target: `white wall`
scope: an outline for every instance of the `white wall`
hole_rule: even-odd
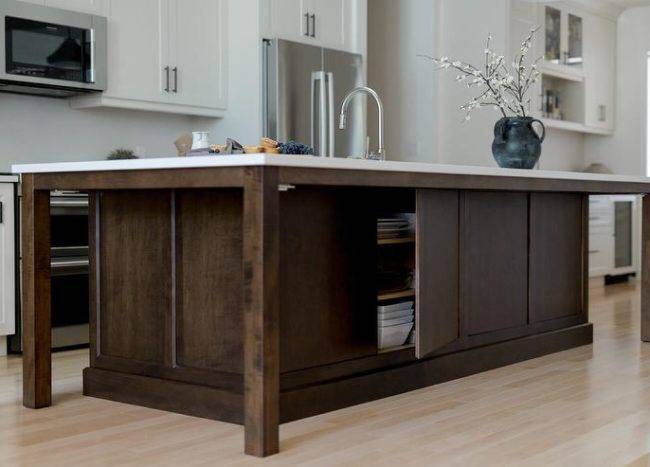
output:
[[[492,166],[496,165],[491,152],[494,124],[500,117],[499,113],[486,109],[476,112],[470,122],[462,123],[464,115],[458,108],[473,96],[468,90],[454,81],[455,73],[434,71],[434,64],[416,56],[421,53],[436,56],[446,55],[469,62],[480,63],[484,61],[485,39],[492,32],[494,49],[509,55],[510,11],[510,0],[438,0],[434,2],[423,0],[370,0],[369,5],[369,84],[377,89],[384,98],[386,109],[388,155],[390,159],[432,162],[467,165]],[[544,145],[540,165],[542,169],[563,170],[582,170],[585,164],[584,156],[585,140],[583,135],[551,130]],[[373,129],[375,115],[371,104],[369,122],[371,135],[376,135]]]
[[[612,137],[588,137],[586,143],[587,163],[598,162],[605,164],[617,174],[646,175],[647,105],[647,93],[648,83],[647,62],[650,49],[650,7],[628,9],[619,17],[618,32],[618,54],[616,130]]]
[[[12,163],[95,160],[104,159],[111,150],[120,147],[133,148],[140,145],[148,155],[176,155],[176,150],[172,142],[182,133],[191,130],[191,119],[187,117],[153,113],[112,109],[70,110],[67,100],[7,94],[0,94],[0,172],[9,171]]]
[[[384,102],[386,113],[386,149],[388,159],[427,162],[436,162],[436,149],[437,133],[435,87],[437,75],[431,62],[416,55],[419,54],[434,55],[436,24],[437,19],[435,2],[428,0],[370,0],[368,6],[368,84],[378,91]],[[377,145],[377,116],[375,102],[369,104],[368,125],[373,147]]]

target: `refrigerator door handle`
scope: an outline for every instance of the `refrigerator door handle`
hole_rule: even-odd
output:
[[[335,124],[334,80],[334,73],[329,72],[326,74],[328,101],[328,125],[329,129],[328,152],[328,157],[333,158],[335,157],[335,133],[336,129]]]
[[[327,147],[328,135],[326,81],[326,74],[322,71],[313,71],[311,77],[311,141],[311,145],[315,150],[317,155],[322,157],[327,155]],[[315,101],[317,97],[319,104],[319,121],[318,136],[316,136],[316,110]]]

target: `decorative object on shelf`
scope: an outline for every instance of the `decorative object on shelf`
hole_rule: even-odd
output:
[[[586,167],[584,171],[584,172],[588,173],[601,174],[613,174],[613,172],[610,168],[605,165],[601,163],[593,163]]]
[[[279,148],[279,153],[287,155],[313,155],[314,151],[312,147],[301,143],[296,142],[292,140],[285,143],[280,143]]]
[[[270,138],[264,137],[266,138],[262,138],[261,142],[261,146],[263,149],[262,153],[263,152],[270,154],[279,154],[280,152],[280,143]]]
[[[138,159],[133,150],[129,149],[122,148],[118,148],[110,152],[107,158],[109,160],[119,160]]]
[[[546,135],[546,131],[543,123],[539,120],[529,117],[504,117],[496,123],[494,131],[494,139],[492,147],[493,155],[499,166],[504,168],[533,169],[539,160],[542,148],[542,144]],[[542,132],[541,137],[536,133],[533,127],[535,123],[541,124]]]
[[[192,135],[189,133],[185,133],[178,138],[174,143],[177,149],[177,153],[179,157],[183,157],[188,155],[189,151],[191,150],[193,139]]]
[[[530,112],[531,100],[528,95],[534,84],[542,77],[536,66],[542,57],[531,63],[527,60],[536,33],[539,28],[534,28],[521,44],[521,48],[510,67],[506,62],[505,57],[496,53],[492,48],[492,35],[488,37],[485,52],[485,65],[479,68],[461,61],[452,60],[448,57],[437,58],[427,57],[435,62],[441,71],[452,69],[457,72],[456,81],[478,91],[479,95],[461,106],[461,110],[465,112],[465,121],[469,121],[474,110],[484,107],[491,107],[500,112],[504,117],[495,124],[495,138],[492,148],[494,157],[500,167],[528,169],[534,168],[541,154],[541,145],[545,137],[545,128],[541,122],[528,116]],[[541,136],[534,132],[533,125],[536,121],[542,125],[543,132]]]
[[[201,131],[192,132],[192,143],[191,150],[203,150],[208,149],[210,145],[209,140],[209,132]]]

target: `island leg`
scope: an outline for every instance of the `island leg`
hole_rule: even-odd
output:
[[[644,342],[650,342],[650,199],[646,194],[642,201],[642,249],[641,254],[642,258],[641,285],[641,340]]]
[[[22,257],[23,281],[22,285],[23,301],[22,307],[23,349],[23,405],[30,408],[43,408],[51,405],[51,315],[50,250],[50,191],[36,190],[34,186],[34,175],[27,174],[22,177]]]
[[[245,427],[245,454],[263,457],[279,452],[279,292],[278,288],[279,246],[279,200],[277,168],[256,167],[246,169],[244,185],[243,255],[244,261],[244,309],[245,316],[244,359],[245,384],[244,405]]]

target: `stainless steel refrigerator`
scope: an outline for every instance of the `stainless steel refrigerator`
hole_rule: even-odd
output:
[[[317,155],[325,157],[355,157],[365,154],[366,124],[365,97],[359,97],[350,106],[347,129],[341,131],[338,127],[340,106],[347,92],[364,84],[363,73],[363,59],[360,55],[277,39],[265,39],[263,46],[264,57],[263,78],[264,129],[267,136],[280,141],[292,140],[311,145]]]

